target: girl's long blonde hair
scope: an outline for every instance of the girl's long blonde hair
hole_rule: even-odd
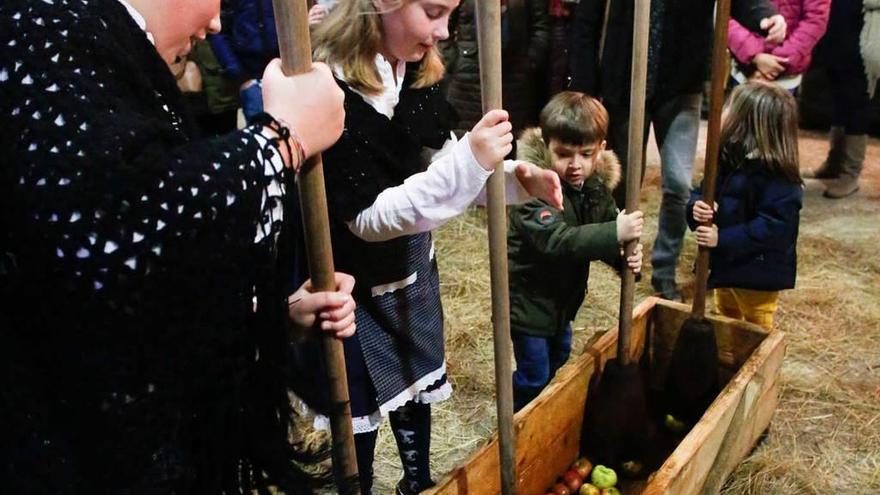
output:
[[[756,158],[767,164],[775,174],[781,176],[794,183],[802,183],[799,172],[797,135],[798,129],[798,119],[797,104],[793,96],[786,90],[776,85],[759,82],[751,82],[736,87],[731,94],[721,132],[721,143],[725,145],[736,144],[751,158]]]
[[[314,59],[332,66],[338,64],[349,86],[364,93],[375,94],[382,92],[383,85],[375,63],[375,58],[381,47],[383,36],[381,14],[376,8],[371,0],[341,0],[324,21],[318,25],[313,33]],[[444,66],[439,52],[435,45],[421,61],[413,87],[419,88],[433,85],[443,78]],[[411,0],[396,0],[391,10],[399,8],[406,2]]]

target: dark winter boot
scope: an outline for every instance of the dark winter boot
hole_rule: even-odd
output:
[[[859,135],[845,135],[844,158],[841,167],[841,172],[839,177],[833,184],[829,185],[823,195],[827,198],[836,199],[844,198],[853,194],[859,190],[858,179],[864,164],[867,141],[867,135],[863,134]]]
[[[843,127],[831,127],[830,134],[830,148],[826,159],[818,168],[804,171],[801,175],[805,178],[826,179],[833,179],[839,177],[841,170],[841,166],[844,159],[845,137],[845,132]]]

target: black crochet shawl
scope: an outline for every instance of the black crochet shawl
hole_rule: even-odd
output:
[[[264,161],[276,148],[261,148],[252,128],[210,141],[193,141],[194,132],[168,68],[118,0],[4,0],[0,6],[0,161],[0,474],[0,493],[237,493],[272,481],[292,493],[306,490],[306,481],[292,467],[287,439],[288,403],[284,376],[286,295],[276,279],[277,245],[292,245],[273,234],[264,242],[254,244],[265,184]]]

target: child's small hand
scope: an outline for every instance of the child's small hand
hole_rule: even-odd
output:
[[[697,200],[694,205],[693,210],[693,216],[694,220],[700,223],[703,223],[712,221],[714,215],[713,209],[708,206],[708,204],[701,200]],[[717,210],[718,204],[714,202],[715,210]]]
[[[708,226],[699,226],[695,231],[697,243],[700,246],[712,248],[716,247],[718,244],[718,230],[717,225]]]
[[[631,256],[627,258],[627,266],[631,269],[634,274],[640,273],[642,265],[643,257],[643,247],[641,243],[638,243],[635,248],[634,252]]]
[[[331,334],[338,338],[346,338],[352,336],[356,330],[355,315],[355,302],[351,295],[355,282],[353,276],[336,271],[335,275],[336,290],[325,292],[313,292],[311,280],[306,281],[299,289],[288,297],[289,320],[297,333],[304,334],[309,329],[319,323],[320,330]]]
[[[517,163],[515,171],[518,180],[525,190],[532,196],[543,200],[555,208],[563,210],[563,201],[560,180],[558,174],[550,170],[541,168],[531,163],[522,161]]]
[[[308,15],[308,22],[310,26],[318,24],[322,22],[326,17],[329,12],[326,6],[318,4],[314,4],[309,10]]]
[[[468,136],[470,146],[474,156],[481,167],[488,171],[494,170],[496,166],[502,162],[505,156],[511,152],[513,139],[512,128],[507,111],[501,110],[491,110],[485,114],[481,120],[476,124]]]
[[[761,53],[754,57],[752,61],[755,65],[759,73],[767,80],[774,80],[786,70],[785,64],[789,62],[788,58],[779,57],[771,54]]]
[[[624,242],[639,238],[641,236],[644,223],[644,214],[640,211],[636,211],[628,215],[624,209],[618,215],[616,220],[617,232],[617,238],[618,242]]]
[[[767,43],[774,44],[781,44],[787,36],[787,24],[784,17],[780,13],[772,16],[765,18],[760,21],[760,28],[768,32],[768,33],[765,39]]]

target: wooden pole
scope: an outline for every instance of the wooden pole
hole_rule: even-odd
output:
[[[631,84],[627,166],[626,175],[626,190],[625,207],[627,214],[638,210],[642,170],[645,123],[645,99],[647,72],[647,55],[650,15],[650,0],[635,0],[631,73]],[[625,259],[632,255],[638,243],[638,239],[625,243],[623,273],[622,277],[619,322],[618,347],[617,358],[622,366],[627,366],[631,360],[631,335],[635,277],[632,271],[627,268]]]
[[[322,332],[322,346],[329,387],[333,472],[339,492],[345,495],[360,493],[352,426],[352,421],[343,346],[339,339]],[[305,234],[310,276],[314,289],[318,291],[332,291],[336,289],[322,161],[319,153],[309,159],[300,170],[298,184]],[[283,71],[287,76],[307,72],[311,69],[311,52],[307,0],[273,0],[274,11]]]
[[[724,93],[728,63],[727,54],[727,38],[730,7],[730,0],[718,0],[715,23],[711,75],[710,104],[708,120],[706,159],[702,189],[702,196],[704,201],[711,206],[714,202],[720,147],[721,115],[723,107]],[[692,310],[692,317],[699,319],[704,319],[709,267],[710,248],[700,247],[696,263],[695,292]],[[711,227],[712,221],[702,224]]]
[[[513,404],[509,296],[504,173],[502,164],[498,164],[487,185],[488,226],[490,261],[496,392],[502,495],[512,495],[516,493],[515,442],[513,427]],[[476,0],[476,8],[482,106],[484,113],[490,110],[502,108],[500,0]]]

